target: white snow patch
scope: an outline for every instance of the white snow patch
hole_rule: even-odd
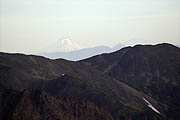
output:
[[[160,114],[162,114],[153,106],[152,105],[148,100],[147,100],[143,97],[142,98],[147,104],[147,106],[157,113]]]

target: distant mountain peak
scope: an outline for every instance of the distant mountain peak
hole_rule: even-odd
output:
[[[72,41],[68,38],[64,38],[66,39],[62,39],[60,42],[61,44],[59,45],[64,47],[64,51],[67,52],[68,52],[81,49],[82,47],[76,43]]]
[[[69,52],[77,50],[84,48],[82,47],[76,43],[74,42],[69,38],[62,38],[60,39],[59,39],[55,42],[44,49],[41,51],[46,52],[52,53],[57,52]]]

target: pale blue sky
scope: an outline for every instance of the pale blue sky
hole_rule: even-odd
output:
[[[13,52],[36,52],[55,42],[60,38],[67,35],[71,37],[73,41],[85,47],[90,47],[99,45],[103,45],[112,46],[118,43],[121,43],[127,45],[132,45],[140,43],[145,44],[154,44],[162,42],[169,42],[175,44],[180,44],[180,0],[0,0],[0,51]]]

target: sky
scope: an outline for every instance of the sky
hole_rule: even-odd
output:
[[[154,44],[166,42],[180,45],[180,0],[0,0],[0,52],[12,52],[35,53],[52,44],[62,37],[70,37],[72,41],[83,47],[89,47],[105,45],[110,47],[120,43],[125,45],[146,44]]]

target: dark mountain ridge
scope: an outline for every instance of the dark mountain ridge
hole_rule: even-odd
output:
[[[0,87],[3,88],[13,89],[21,91],[25,89],[37,89],[45,91],[50,93],[55,96],[59,97],[66,96],[71,96],[83,98],[89,100],[93,102],[100,107],[107,111],[111,113],[115,119],[119,119],[123,117],[128,117],[134,119],[148,119],[148,120],[156,119],[157,117],[147,106],[147,105],[143,103],[142,97],[146,97],[157,109],[161,111],[162,115],[164,116],[163,111],[164,113],[164,105],[158,102],[152,98],[146,95],[141,93],[125,84],[107,75],[106,75],[95,69],[82,63],[77,62],[73,62],[61,59],[53,60],[38,56],[34,56],[30,55],[30,56],[19,54],[14,54],[0,53]]]
[[[167,105],[169,110],[168,110],[167,114],[171,117],[178,120],[180,117],[179,115],[180,111],[180,106],[179,102],[180,98],[179,96],[180,92],[180,48],[170,44],[164,43],[163,44],[151,45],[137,45],[133,47],[127,47],[113,53],[96,56],[80,61],[81,62],[91,66],[101,71],[106,74],[119,80],[124,83],[125,83],[138,90],[154,98],[158,101]]]

